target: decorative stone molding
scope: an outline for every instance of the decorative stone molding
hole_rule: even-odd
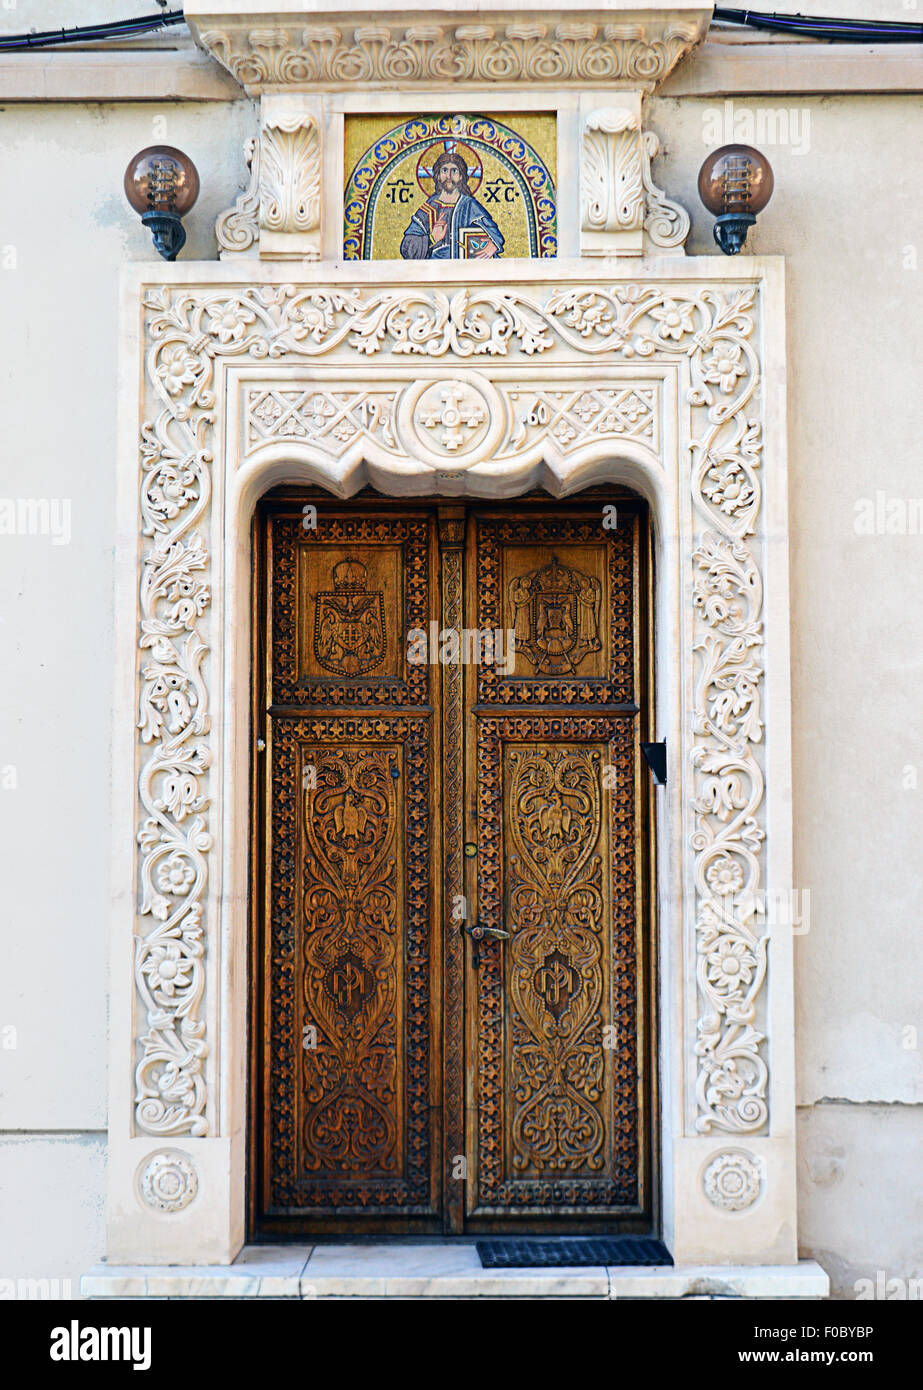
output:
[[[219,215],[215,228],[221,258],[250,253],[282,258],[289,255],[314,261],[320,257],[322,167],[320,129],[316,115],[288,99],[280,103],[268,97],[263,103],[260,137],[246,140],[243,151],[251,174],[248,186],[232,208]]]
[[[613,108],[590,110],[584,124],[581,170],[582,231],[581,250],[585,256],[640,255],[645,251],[645,234],[652,247],[681,251],[690,228],[690,219],[684,208],[668,199],[652,180],[651,159],[658,153],[659,141],[655,133],[641,129],[641,96],[638,92],[630,102]]]
[[[639,116],[635,110],[622,107],[593,111],[587,118],[584,134],[582,176],[583,228],[587,234],[640,230],[643,226],[644,204]]]
[[[233,207],[221,213],[216,221],[215,229],[219,250],[219,258],[245,254],[255,246],[259,238],[260,176],[260,138],[251,137],[244,142],[244,154],[249,173],[249,182],[247,188],[237,199]]]
[[[198,1191],[198,1177],[194,1166],[187,1155],[175,1150],[161,1150],[151,1155],[142,1165],[138,1173],[138,1189],[145,1203],[156,1211],[166,1213],[180,1212],[193,1201]]]
[[[761,1195],[763,1188],[763,1167],[759,1160],[744,1150],[728,1150],[714,1157],[705,1169],[703,1176],[703,1188],[706,1196],[713,1206],[725,1212],[739,1212],[751,1207]]]
[[[395,472],[413,471],[405,452],[412,440],[436,491],[449,462],[456,476],[469,448],[472,476],[485,478],[533,433],[553,466],[555,427],[586,412],[588,433],[600,412],[615,408],[611,386],[592,380],[592,361],[680,370],[690,416],[691,502],[698,522],[688,560],[694,602],[695,695],[689,756],[695,772],[690,866],[697,892],[698,983],[702,1008],[696,1045],[696,1130],[759,1131],[766,1122],[768,1070],[759,1016],[768,942],[753,926],[753,903],[761,886],[764,780],[757,750],[762,738],[761,581],[759,556],[752,544],[760,509],[759,363],[754,328],[757,287],[612,283],[551,286],[529,292],[487,285],[448,292],[432,288],[275,285],[149,290],[146,295],[150,414],[142,429],[141,531],[148,540],[141,593],[139,725],[147,753],[139,777],[142,916],[156,924],[138,937],[136,976],[149,1027],[138,1039],[137,1123],[141,1132],[205,1134],[202,909],[207,881],[210,739],[205,668],[210,557],[197,529],[209,509],[216,370],[220,362],[312,362],[338,351],[349,359],[446,359],[448,374],[410,386],[401,405],[392,389],[302,392],[278,385],[246,398],[246,439],[280,440],[279,423],[329,459],[361,433],[356,469],[370,439]],[[459,376],[455,362],[527,362],[549,354],[586,363],[582,391],[566,393],[528,377],[517,387]],[[643,420],[646,400],[654,414],[649,380],[624,386]]]
[[[194,0],[184,11],[197,43],[221,62],[250,95],[270,90],[312,90],[401,85],[404,90],[415,84],[511,86],[522,83],[559,87],[580,84],[629,87],[652,91],[706,34],[712,7],[690,0],[656,9],[627,10],[613,23],[611,13],[590,7],[558,7],[568,17],[550,24],[541,8],[512,15],[481,7],[474,23],[462,12],[425,10],[393,20],[387,13],[351,18],[348,10],[316,15],[305,25],[304,14],[280,9],[256,23],[254,13],[238,14],[230,2],[219,8],[208,0]]]
[[[679,204],[669,199],[654,183],[651,168],[651,160],[658,154],[660,147],[659,137],[652,131],[643,131],[641,137],[642,176],[646,193],[644,227],[650,241],[654,247],[669,250],[683,247],[690,230],[690,218],[688,212]]]
[[[241,913],[248,891],[247,699],[251,653],[248,538],[255,499],[276,483],[320,483],[335,501],[371,485],[390,495],[497,498],[544,487],[553,498],[595,483],[626,484],[650,499],[656,541],[656,733],[672,747],[670,784],[658,791],[657,885],[662,1055],[670,1056],[659,1123],[664,1134],[665,1236],[677,1262],[795,1262],[791,936],[764,930],[755,903],[791,886],[788,719],[783,283],[774,260],[676,257],[626,268],[570,262],[446,267],[439,277],[398,264],[261,266],[254,277],[246,264],[141,266],[128,273],[124,353],[142,349],[141,395],[127,413],[123,467],[137,470],[138,498],[121,502],[119,665],[125,673],[117,710],[116,825],[139,809],[133,835],[116,844],[116,881],[137,886],[131,911],[117,894],[114,922],[109,1254],[120,1262],[211,1263],[233,1260],[245,1222],[247,962]],[[198,1175],[196,1200],[166,1216],[141,1190],[151,1148],[181,1139]],[[727,1151],[718,1136],[736,1136],[761,1169],[761,1192],[733,1218],[705,1192],[705,1170]],[[751,1189],[736,1160],[711,1172],[708,1185],[726,1202]],[[450,600],[460,557],[448,547],[442,565]],[[147,1188],[169,1202],[182,1196],[172,1177],[167,1190],[151,1176]],[[447,842],[447,884],[457,875],[458,837]]]
[[[263,230],[286,233],[301,233],[315,230],[319,227],[320,209],[320,164],[318,127],[313,118],[296,115],[291,117],[277,117],[266,124],[263,131],[260,176],[260,225]]]
[[[247,387],[243,389],[241,458],[250,462],[265,448],[291,440],[326,456],[332,464],[369,457],[422,471],[494,470],[499,466],[527,459],[539,450],[547,457],[569,458],[603,440],[636,442],[658,456],[662,434],[661,410],[662,390],[660,382],[584,386],[582,382],[564,383],[550,379],[512,387],[456,377],[450,380],[413,379],[388,389],[358,388],[354,382],[315,381],[307,388]]]
[[[289,255],[318,260],[320,254],[321,194],[321,146],[319,124],[314,115],[303,110],[276,110],[270,98],[264,104],[259,174],[259,202],[260,254]]]

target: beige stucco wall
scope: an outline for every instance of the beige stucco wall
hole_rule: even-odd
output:
[[[810,893],[810,929],[797,943],[801,1246],[826,1265],[841,1296],[852,1296],[859,1277],[920,1277],[923,1222],[917,1172],[923,1129],[920,821],[923,769],[919,682],[923,634],[923,535],[856,534],[857,502],[923,497],[919,465],[921,275],[919,99],[907,96],[750,99],[734,97],[737,114],[786,110],[797,140],[764,146],[776,170],[776,196],[749,241],[751,250],[786,256],[788,277],[795,888]],[[10,105],[0,110],[0,179],[15,194],[0,209],[0,496],[71,499],[70,544],[54,545],[50,537],[0,537],[0,835],[4,867],[0,1031],[0,1068],[0,1277],[74,1278],[103,1254],[106,950],[110,827],[109,778],[117,275],[124,261],[150,259],[150,242],[121,196],[121,175],[131,153],[158,138],[188,149],[204,178],[183,259],[214,257],[213,221],[243,183],[240,143],[256,126],[250,102]],[[652,101],[648,120],[665,144],[658,181],[693,212],[692,254],[713,251],[709,223],[694,191],[715,101],[686,97]],[[865,8],[838,1],[825,12],[862,14]],[[906,18],[900,2],[875,17]]]
[[[799,133],[809,115],[807,151],[763,145],[774,166],[777,190],[749,243],[755,251],[786,256],[789,363],[789,471],[791,550],[793,772],[795,889],[810,892],[810,930],[796,942],[796,1040],[800,1137],[799,1210],[801,1248],[824,1263],[837,1293],[852,1298],[855,1280],[885,1274],[907,1278],[923,1273],[923,1214],[918,1160],[923,1142],[923,886],[923,723],[920,692],[923,661],[923,501],[918,502],[917,534],[856,534],[860,499],[923,499],[920,320],[923,309],[923,217],[917,192],[921,161],[911,136],[921,117],[918,97],[867,97],[752,101],[734,97],[735,110],[779,108],[799,113]],[[694,191],[704,125],[714,101],[653,102],[650,121],[667,146],[662,180],[694,213],[691,253],[708,250],[710,231]]]

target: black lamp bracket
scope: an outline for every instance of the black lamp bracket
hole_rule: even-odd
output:
[[[739,253],[743,246],[750,227],[756,223],[756,217],[752,213],[727,213],[718,216],[713,229],[714,238],[724,255],[734,255]]]
[[[150,229],[156,250],[165,260],[173,262],[186,241],[186,234],[179,216],[175,213],[153,209],[141,215],[142,225]]]

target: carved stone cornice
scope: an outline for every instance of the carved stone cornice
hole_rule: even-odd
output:
[[[220,8],[210,0],[191,0],[184,12],[197,43],[217,59],[252,96],[271,91],[346,89],[453,85],[510,86],[522,83],[563,87],[586,85],[653,90],[705,35],[712,8],[692,0],[655,8],[638,3],[621,12],[564,6],[552,11],[493,12],[480,7],[477,24],[453,5],[417,12],[350,14],[348,7],[326,15],[284,10],[240,13],[229,0]]]

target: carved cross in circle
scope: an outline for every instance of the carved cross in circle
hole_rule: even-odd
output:
[[[486,413],[475,401],[466,398],[467,390],[463,384],[451,382],[440,391],[441,408],[425,408],[420,411],[419,420],[428,429],[433,430],[443,427],[443,432],[439,441],[446,450],[455,451],[466,441],[467,433],[477,428],[486,418]]]

